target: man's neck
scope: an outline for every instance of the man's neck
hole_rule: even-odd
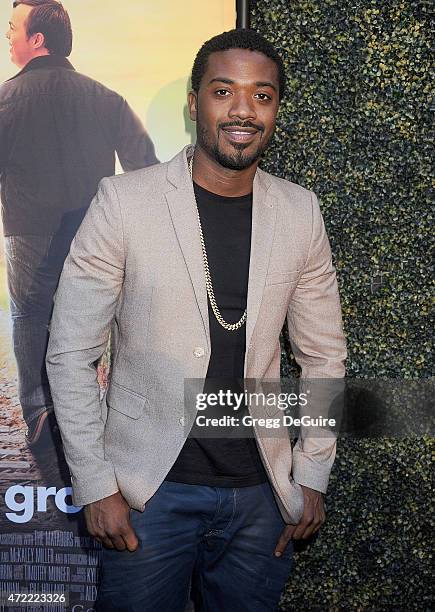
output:
[[[249,167],[243,170],[233,170],[225,168],[216,161],[210,157],[198,146],[196,145],[193,164],[193,178],[194,182],[207,190],[217,195],[233,197],[242,196],[252,192],[254,177],[259,161],[256,162]]]
[[[35,53],[36,54],[32,56],[25,65],[20,67],[20,69],[24,69],[30,62],[39,57],[42,57],[50,55],[49,51],[46,49],[44,49],[39,52]]]

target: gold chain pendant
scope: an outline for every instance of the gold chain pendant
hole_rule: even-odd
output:
[[[234,331],[240,328],[245,324],[247,317],[247,311],[246,309],[238,322],[231,324],[225,321],[222,316],[217,305],[212,284],[206,249],[197,202],[194,193],[198,222],[201,246],[202,250],[204,271],[205,272],[206,286],[208,297],[214,314],[220,325],[229,331]],[[190,176],[193,184],[193,154],[188,163]]]

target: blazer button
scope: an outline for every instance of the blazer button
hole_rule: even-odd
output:
[[[193,352],[193,354],[196,358],[200,358],[204,356],[205,352],[203,348],[201,347],[196,347]]]

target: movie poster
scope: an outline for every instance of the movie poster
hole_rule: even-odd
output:
[[[60,448],[49,444],[36,454],[26,445],[25,436],[26,427],[17,393],[17,379],[12,341],[3,234],[0,230],[0,566],[1,610],[24,609],[7,598],[12,594],[28,593],[43,594],[51,598],[51,603],[28,603],[26,609],[90,611],[96,596],[99,567],[100,545],[85,532],[82,509],[74,506],[71,498],[70,477]],[[73,50],[69,59],[76,70],[102,83],[123,96],[144,124],[160,161],[168,160],[194,138],[194,129],[187,115],[186,97],[193,58],[202,43],[215,34],[235,27],[235,0],[188,0],[181,2],[174,0],[131,0],[125,4],[117,0],[67,0],[63,3],[70,15],[73,33]],[[0,81],[4,82],[20,71],[11,62],[8,38],[0,40]],[[12,9],[12,2],[2,2],[0,8],[0,25],[3,32],[7,31]],[[104,363],[100,371],[102,389],[105,383]],[[123,171],[117,162],[117,172]]]

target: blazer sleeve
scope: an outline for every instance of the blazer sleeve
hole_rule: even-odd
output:
[[[125,99],[120,98],[118,110],[119,114],[118,133],[117,141],[115,145],[117,154],[121,165],[124,171],[131,171],[150,166],[159,162],[155,154],[155,150],[153,142],[144,127],[141,121],[128,104]]]
[[[75,505],[85,505],[111,495],[118,491],[117,483],[113,466],[104,456],[103,439],[104,427],[96,365],[106,348],[111,324],[124,279],[124,255],[122,221],[116,191],[110,179],[103,179],[72,244],[64,265],[55,298],[46,362],[56,417],[60,428],[66,460],[70,469],[73,491],[73,501]]]
[[[328,411],[336,410],[337,400],[344,387],[345,361],[347,355],[345,338],[343,332],[340,301],[335,269],[333,265],[331,250],[317,198],[313,192],[311,198],[312,233],[308,254],[301,277],[290,301],[287,318],[290,342],[294,356],[301,369],[301,385],[314,391],[310,399],[307,412],[312,416],[328,416]],[[336,452],[336,437],[332,431],[302,427],[300,436],[293,450],[292,473],[294,479],[297,483],[325,493]],[[324,381],[318,379],[329,379],[328,384]]]

